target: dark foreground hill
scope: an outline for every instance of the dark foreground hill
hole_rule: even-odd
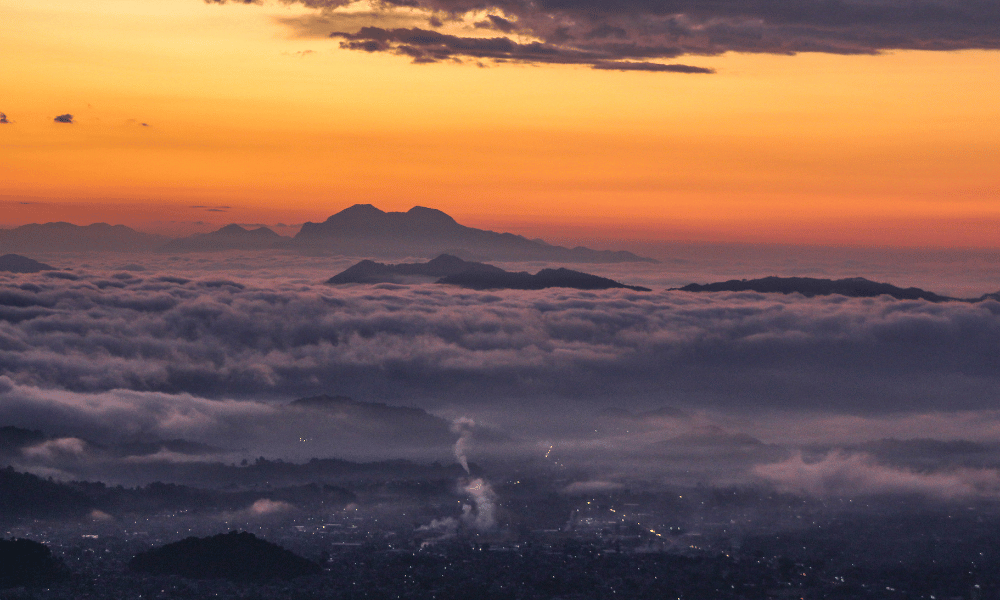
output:
[[[202,538],[191,537],[136,555],[129,563],[129,570],[157,575],[174,575],[195,579],[214,579],[223,578],[241,582],[263,581],[278,579],[288,580],[303,576],[319,574],[323,571],[320,566],[277,545],[258,538],[250,532],[233,532]]]
[[[732,280],[701,285],[693,283],[678,289],[682,291],[695,292],[720,292],[724,291],[735,292],[750,291],[762,293],[798,293],[808,297],[824,295],[841,295],[851,297],[876,297],[884,295],[903,300],[915,300],[920,299],[932,302],[942,302],[956,299],[913,287],[907,288],[900,288],[890,284],[875,282],[859,277],[835,280],[799,277],[780,277],[772,276],[759,279]]]
[[[231,224],[209,233],[196,234],[183,238],[173,240],[164,245],[160,250],[166,252],[218,251],[231,250],[260,250],[274,248],[288,241],[287,237],[281,236],[270,229],[262,226],[255,229],[247,229],[235,224]]]
[[[339,212],[321,223],[305,222],[291,244],[299,248],[330,251],[348,255],[391,256],[434,256],[444,253],[480,257],[484,259],[517,261],[536,260],[594,263],[638,262],[657,262],[625,251],[595,250],[583,247],[567,248],[509,233],[500,233],[461,225],[450,216],[439,210],[416,206],[405,212],[385,212],[371,205],[358,204]]]
[[[533,275],[526,272],[510,272],[488,264],[464,260],[447,254],[443,254],[425,263],[384,264],[368,260],[362,261],[329,279],[326,283],[331,284],[360,283],[407,283],[434,282],[481,290],[498,289],[537,290],[554,287],[561,287],[590,290],[623,288],[638,291],[651,291],[647,288],[626,285],[610,279],[563,268],[555,269],[544,269]]]
[[[24,586],[44,586],[65,578],[68,573],[64,564],[59,560],[53,557],[49,548],[40,543],[25,539],[0,539],[0,589]]]
[[[7,254],[0,257],[0,271],[16,273],[35,273],[47,270],[56,270],[54,267],[17,254]]]

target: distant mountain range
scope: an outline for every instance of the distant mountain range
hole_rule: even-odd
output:
[[[119,251],[126,252],[147,251],[163,245],[168,239],[161,236],[139,232],[123,225],[111,225],[102,223],[80,226],[64,222],[41,224],[30,224],[7,230],[0,230],[0,251],[17,252],[76,252],[99,251]]]
[[[478,290],[497,289],[536,290],[554,287],[561,287],[590,290],[623,288],[638,291],[651,291],[647,288],[626,285],[610,279],[563,268],[555,269],[544,269],[533,275],[526,272],[510,272],[489,264],[469,261],[447,254],[443,254],[425,263],[385,264],[367,260],[358,263],[327,280],[327,284],[366,283],[412,283],[431,282],[454,285]]]
[[[749,291],[761,293],[798,293],[808,297],[828,295],[840,295],[850,297],[875,297],[886,295],[902,300],[925,300],[931,302],[960,301],[965,302],[977,302],[989,299],[1000,300],[1000,292],[989,294],[973,299],[962,299],[939,295],[916,287],[902,288],[886,283],[874,282],[860,277],[835,280],[815,278],[773,276],[757,279],[732,280],[701,285],[692,283],[677,290],[691,292],[738,292]]]
[[[235,224],[230,224],[218,230],[203,234],[196,234],[183,238],[171,240],[158,249],[163,252],[221,251],[228,250],[262,250],[276,248],[288,242],[290,238],[281,236],[270,229],[262,226],[254,229],[247,229]]]
[[[285,249],[359,256],[396,257],[413,256],[435,256],[445,252],[469,258],[512,261],[551,261],[580,263],[658,262],[626,251],[595,250],[583,247],[567,248],[509,233],[500,233],[463,226],[442,211],[418,206],[406,212],[384,212],[371,205],[358,204],[336,213],[321,223],[306,222],[294,239],[281,236],[264,226],[249,230],[233,223],[213,232],[175,239],[139,232],[125,226],[100,223],[82,226],[62,222],[26,225],[0,232],[0,251],[23,252],[118,251],[153,251],[174,252]]]
[[[532,261],[537,260],[567,262],[604,263],[629,262],[657,262],[625,251],[595,250],[583,247],[567,248],[509,233],[499,233],[460,225],[450,216],[439,210],[416,206],[405,212],[384,212],[371,205],[358,203],[330,217],[322,223],[305,223],[292,242],[295,247],[317,249],[348,255],[394,256],[434,256],[444,253],[470,258],[509,261]]]

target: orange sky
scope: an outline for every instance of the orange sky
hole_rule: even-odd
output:
[[[1000,52],[890,52],[879,56],[727,54],[697,58],[698,65],[717,69],[714,75],[597,71],[574,65],[413,65],[403,57],[342,51],[332,39],[295,37],[276,17],[307,14],[307,9],[277,4],[220,6],[187,0],[0,0],[4,33],[0,38],[0,110],[13,122],[0,125],[0,225],[50,220],[105,221],[164,231],[196,230],[230,222],[291,223],[320,219],[358,201],[397,211],[418,204],[440,208],[467,224],[530,234],[610,238],[736,240],[845,244],[1000,246]],[[72,113],[73,124],[54,123],[53,116]]]

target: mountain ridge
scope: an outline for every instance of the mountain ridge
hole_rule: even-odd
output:
[[[691,284],[678,288],[672,288],[673,291],[700,292],[739,292],[748,291],[762,293],[798,293],[808,297],[831,295],[841,295],[849,297],[875,297],[887,295],[900,300],[913,300],[920,299],[935,303],[950,301],[975,302],[995,297],[1000,293],[988,294],[976,299],[961,299],[941,295],[914,287],[901,288],[891,284],[876,282],[860,277],[847,278],[835,280],[818,278],[769,276],[764,278],[731,280],[706,284]]]
[[[495,289],[539,290],[551,287],[563,287],[589,290],[623,288],[635,291],[651,291],[647,288],[627,285],[610,279],[564,268],[544,269],[533,275],[526,272],[511,272],[489,264],[464,260],[448,254],[443,254],[425,263],[384,264],[369,260],[363,260],[327,280],[327,284],[359,283],[363,284],[386,283],[433,283],[454,285],[478,290]]]
[[[161,252],[186,252],[209,251],[242,250],[259,250],[272,249],[287,243],[290,239],[275,232],[266,226],[262,226],[252,229],[245,228],[237,224],[229,224],[217,230],[207,233],[199,233],[169,241],[158,249]]]
[[[461,225],[455,219],[438,209],[416,206],[405,212],[385,212],[370,204],[356,204],[330,216],[321,223],[306,222],[292,241],[294,247],[334,251],[344,254],[383,256],[413,255],[420,256],[435,256],[443,252],[485,256],[492,260],[556,260],[566,262],[612,263],[617,262],[658,262],[653,259],[639,256],[627,251],[595,250],[583,247],[569,248],[554,245],[510,233],[500,233]]]
[[[110,225],[106,223],[98,223],[82,226],[66,222],[51,222],[41,224],[33,223],[24,225],[11,229],[0,230],[0,251],[25,252],[122,251],[148,251],[163,244],[168,239],[158,235],[137,231],[124,225]]]
[[[6,254],[0,257],[0,272],[23,273],[36,273],[42,271],[48,271],[57,270],[56,268],[49,265],[21,255],[15,254]]]

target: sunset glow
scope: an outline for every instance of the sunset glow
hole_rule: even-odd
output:
[[[404,56],[343,50],[338,41],[303,26],[322,13],[298,4],[223,5],[174,0],[2,1],[2,110],[10,121],[0,126],[2,226],[45,220],[120,222],[155,231],[169,221],[223,223],[232,222],[293,223],[321,219],[353,203],[374,203],[390,211],[432,205],[471,225],[506,230],[519,225],[540,233],[568,229],[607,238],[738,240],[833,244],[960,245],[995,247],[1000,243],[1000,108],[1000,53],[986,50],[940,51],[890,50],[874,55],[736,53],[690,55],[671,60],[715,70],[714,75],[596,70],[579,64],[455,63],[413,64]],[[190,205],[230,205],[229,213],[202,214]],[[61,114],[73,114],[72,124],[52,121]]]

